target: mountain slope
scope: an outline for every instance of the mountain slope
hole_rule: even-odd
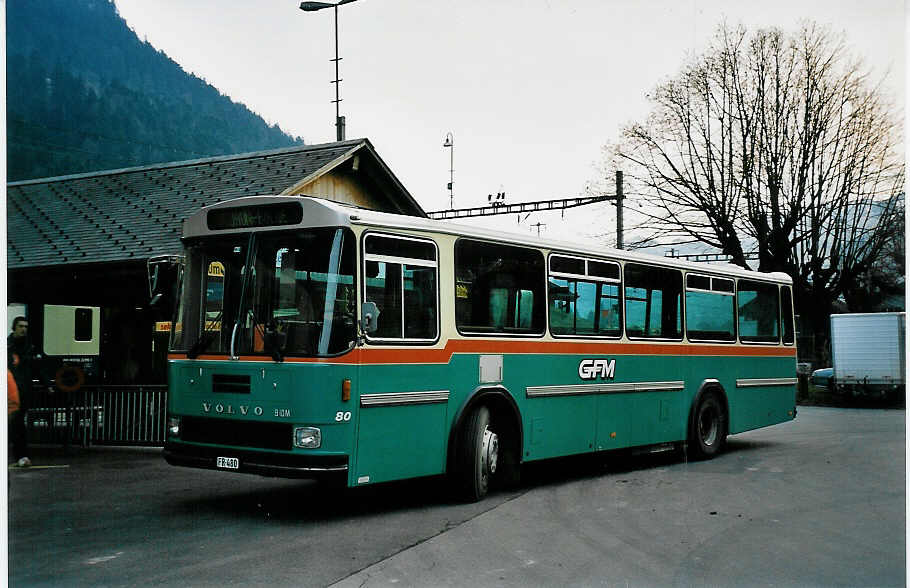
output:
[[[304,143],[232,100],[201,79],[184,71],[178,64],[137,37],[108,0],[9,0],[7,4],[7,103],[8,177],[11,181],[283,147]]]

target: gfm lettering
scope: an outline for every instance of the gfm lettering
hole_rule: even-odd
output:
[[[615,367],[615,359],[584,359],[579,363],[578,370],[578,374],[581,379],[586,380],[591,380],[598,379],[604,380],[608,379],[610,380],[614,379]]]

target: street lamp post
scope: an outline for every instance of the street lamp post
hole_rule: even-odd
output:
[[[306,12],[314,12],[326,8],[334,8],[335,58],[332,60],[335,64],[335,78],[331,83],[335,84],[335,89],[336,97],[334,101],[336,108],[336,141],[343,141],[345,137],[345,119],[340,114],[340,90],[339,63],[341,59],[339,56],[338,35],[338,6],[356,1],[357,0],[341,0],[336,3],[330,3],[314,1],[307,1],[301,2],[299,8]]]
[[[453,202],[453,186],[454,164],[453,166],[454,158],[454,137],[453,133],[449,132],[446,135],[443,147],[450,149],[450,180],[447,187],[450,193],[450,209],[454,209]]]

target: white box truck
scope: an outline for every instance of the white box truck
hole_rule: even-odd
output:
[[[831,316],[831,344],[833,368],[831,383],[836,390],[855,395],[886,395],[893,391],[902,391],[905,383],[905,313],[900,312],[837,314]]]

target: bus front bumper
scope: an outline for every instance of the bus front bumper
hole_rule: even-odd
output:
[[[246,473],[274,477],[315,479],[336,477],[347,474],[348,469],[348,456],[290,454],[284,453],[269,453],[235,449],[210,447],[172,441],[168,441],[165,445],[163,452],[164,459],[171,465],[234,472]],[[238,463],[237,467],[218,467],[218,457],[236,458]]]

